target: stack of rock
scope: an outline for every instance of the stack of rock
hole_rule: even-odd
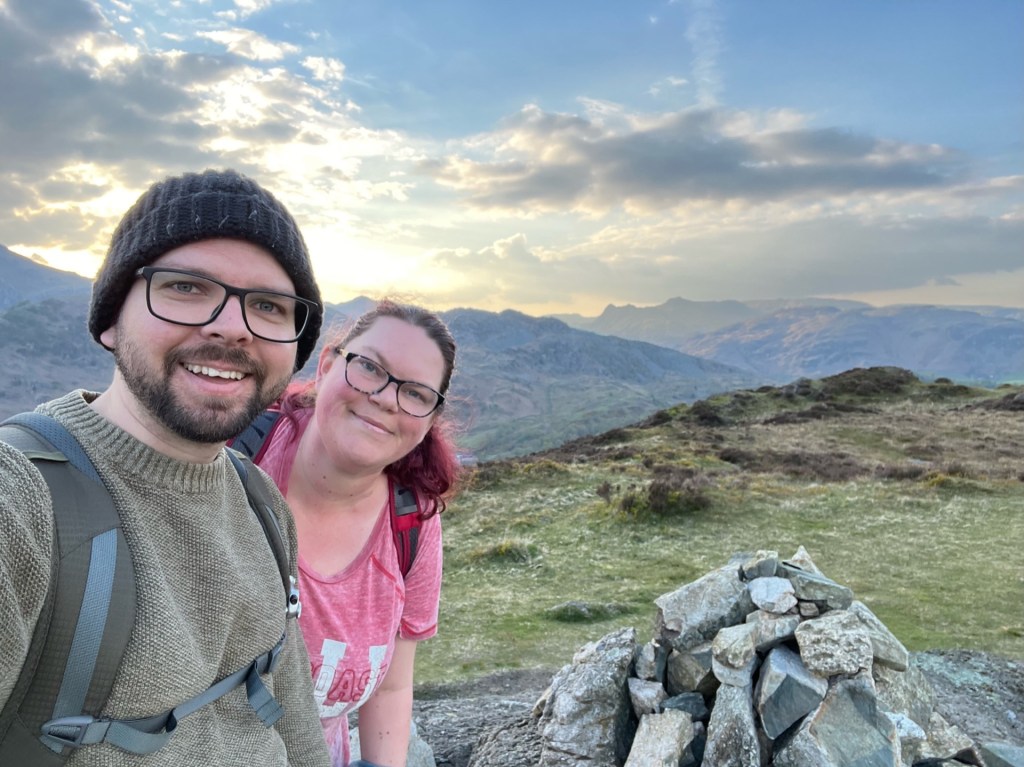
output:
[[[802,547],[790,560],[766,551],[733,559],[729,564],[657,599],[659,626],[652,641],[638,647],[634,629],[617,631],[581,649],[554,679],[535,710],[541,741],[541,765],[624,765],[628,767],[766,767],[895,767],[950,762],[991,766],[1019,763],[1001,758],[998,744],[977,744],[935,712],[932,689],[922,673],[910,664],[907,649],[862,602],[854,600],[851,590],[823,576]]]

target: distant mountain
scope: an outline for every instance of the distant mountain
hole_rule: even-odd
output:
[[[561,444],[569,439],[633,422],[659,409],[737,386],[753,385],[755,378],[730,367],[655,345],[575,330],[557,319],[532,317],[510,310],[497,314],[471,309],[457,309],[443,314],[459,345],[459,370],[452,383],[453,405],[468,427],[464,443],[485,458],[515,455]]]
[[[850,308],[868,306],[859,302],[812,298],[808,299],[783,299],[748,301],[727,300],[723,301],[692,301],[677,297],[655,307],[639,307],[629,304],[622,306],[608,305],[599,316],[588,318],[577,314],[553,315],[573,327],[634,340],[641,340],[681,350],[683,341],[693,336],[705,334],[743,322],[765,316],[784,309],[818,307]]]
[[[854,367],[897,366],[912,370],[919,375],[990,384],[1024,380],[1024,319],[1015,319],[1015,310],[985,314],[958,308],[930,306],[901,306],[897,307],[841,309],[823,307],[786,310],[682,341],[680,348],[697,355],[740,367],[768,381],[788,381],[800,376],[814,378],[834,374]]]
[[[12,252],[4,246],[0,246],[0,309],[5,309],[21,301],[37,301],[53,297],[62,297],[80,295],[89,295],[91,288],[90,280],[74,273],[58,270],[41,264]]]
[[[561,444],[567,440],[633,422],[657,410],[717,392],[757,383],[751,375],[722,364],[703,360],[667,348],[572,329],[559,320],[533,318],[510,310],[500,314],[464,309],[443,313],[459,345],[458,369],[450,392],[452,413],[465,425],[459,444],[484,459],[526,453]],[[25,299],[0,312],[0,354],[6,363],[0,373],[0,416],[27,409],[74,388],[101,390],[108,385],[113,369],[113,357],[93,341],[86,328],[89,295],[87,279],[86,290],[40,300]],[[327,305],[322,344],[333,338],[346,322],[373,304],[362,296],[345,304]],[[48,280],[61,280],[43,269],[37,276],[37,295],[50,295]],[[0,282],[6,283],[5,263],[0,262]],[[312,363],[304,373],[312,376]]]
[[[24,300],[0,313],[0,356],[4,361],[0,374],[0,418],[24,410],[32,409],[39,403],[75,388],[100,390],[110,383],[114,358],[91,338],[86,325],[89,295],[85,294],[48,298],[38,301]]]
[[[458,370],[451,386],[451,410],[465,426],[459,442],[485,459],[532,452],[640,420],[654,411],[730,389],[832,375],[855,367],[898,366],[921,375],[990,384],[1024,380],[1024,311],[1010,308],[907,306],[879,309],[855,302],[809,299],[750,302],[698,302],[674,299],[656,308],[608,307],[599,318],[574,320],[590,327],[585,330],[554,318],[535,318],[513,311],[494,313],[462,308],[443,313],[459,344]],[[0,353],[6,361],[0,375],[0,416],[23,409],[76,387],[102,389],[110,380],[113,358],[90,338],[85,325],[89,296],[89,280],[35,264],[4,249],[0,253],[0,279],[10,303],[0,307]],[[362,296],[343,304],[327,305],[322,344],[334,338],[348,321],[373,304]]]
[[[991,306],[955,307],[911,305],[876,308],[860,302],[825,299],[795,299],[697,302],[676,298],[654,307],[609,306],[596,318],[560,314],[572,326],[628,338],[651,342],[744,369],[766,382],[786,382],[802,376],[821,377],[861,366],[893,365],[913,370],[917,375],[993,384],[1024,379],[1024,343],[1024,309]]]

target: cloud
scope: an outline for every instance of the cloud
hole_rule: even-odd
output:
[[[228,51],[243,58],[258,61],[278,61],[299,51],[299,47],[289,44],[275,42],[251,30],[237,28],[197,32],[198,37],[208,39],[223,45]]]
[[[648,93],[653,96],[660,96],[664,91],[681,89],[690,83],[686,78],[674,76],[667,76],[657,81],[648,88]]]
[[[396,133],[369,129],[352,121],[359,107],[335,92],[345,70],[342,61],[306,56],[296,47],[248,30],[226,26],[192,31],[183,23],[176,33],[146,42],[146,21],[132,18],[130,4],[117,7],[118,19],[109,21],[84,0],[10,0],[0,7],[0,91],[5,99],[0,115],[0,145],[15,149],[0,156],[0,231],[5,243],[100,253],[115,221],[146,186],[163,175],[208,167],[232,167],[256,176],[299,211],[308,211],[313,222],[334,217],[323,210],[323,201],[355,211],[376,197],[401,198],[410,183],[396,182],[379,158],[404,163],[406,141]],[[283,63],[290,58],[303,58],[309,70],[290,71]]]
[[[954,284],[962,274],[1008,272],[1020,267],[1019,244],[1024,236],[1024,221],[999,222],[981,217],[908,221],[895,216],[864,220],[851,216],[783,223],[769,228],[707,232],[692,236],[681,223],[665,219],[654,225],[618,225],[602,228],[587,239],[565,248],[529,247],[527,235],[518,233],[476,250],[462,249],[441,250],[432,255],[435,266],[456,275],[435,298],[443,304],[501,307],[518,306],[537,313],[563,310],[568,304],[580,307],[629,302],[651,305],[678,295],[693,299],[763,298],[862,293]],[[487,284],[487,294],[481,295],[480,284]]]
[[[722,48],[722,38],[720,17],[715,0],[690,0],[691,11],[685,37],[691,48],[693,54],[692,67],[697,88],[698,106],[711,107],[718,103],[722,87],[718,61]]]
[[[308,57],[302,60],[302,65],[310,71],[315,79],[326,82],[339,83],[344,80],[345,72],[345,65],[339,60],[320,57]]]
[[[620,208],[635,214],[663,213],[691,200],[738,201],[753,204],[808,197],[833,197],[888,191],[910,191],[948,186],[962,175],[962,157],[941,147],[894,142],[832,128],[773,128],[774,123],[792,124],[793,117],[760,116],[719,108],[690,108],[658,115],[630,114],[609,105],[590,102],[584,115],[552,114],[530,104],[491,133],[464,141],[462,152],[425,162],[420,169],[443,186],[459,192],[470,206],[504,213],[573,210],[581,214],[600,217]]]
[[[234,21],[244,19],[265,10],[278,3],[281,0],[234,0],[235,10],[224,11],[218,14],[223,18]]]

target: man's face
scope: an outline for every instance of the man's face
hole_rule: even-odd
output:
[[[100,337],[113,348],[118,370],[129,393],[126,398],[136,417],[157,430],[164,429],[180,438],[197,443],[220,443],[236,435],[281,394],[293,374],[297,343],[273,343],[253,336],[244,322],[238,297],[231,297],[213,323],[197,327],[172,324],[153,316],[147,308],[145,279],[139,277],[130,290],[115,324]],[[239,287],[294,293],[293,282],[275,258],[259,246],[240,240],[215,239],[182,246],[161,256],[151,265],[187,270]]]

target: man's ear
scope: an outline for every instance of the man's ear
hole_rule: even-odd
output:
[[[113,351],[115,347],[117,335],[116,330],[116,324],[101,333],[99,339],[103,346],[109,351]]]

